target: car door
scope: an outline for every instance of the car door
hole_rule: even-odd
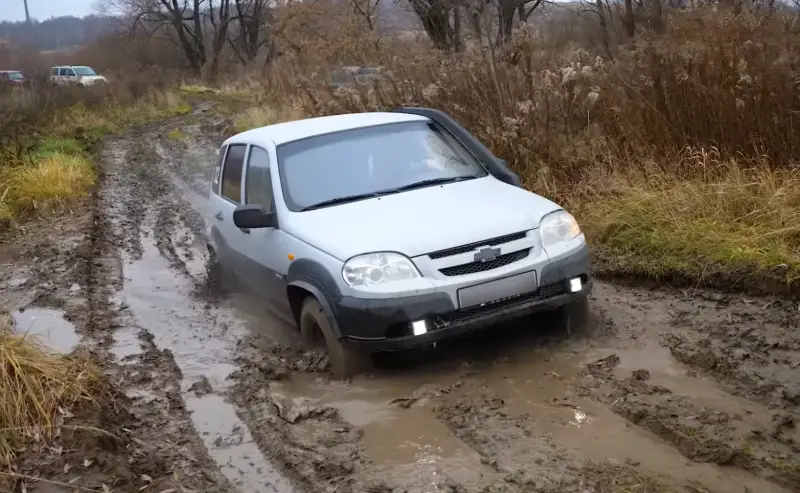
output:
[[[245,260],[248,266],[247,270],[252,285],[264,295],[270,307],[276,314],[288,321],[293,320],[287,296],[286,276],[289,262],[289,254],[285,233],[278,228],[258,228],[247,231],[243,240]],[[259,146],[251,145],[247,157],[245,172],[244,203],[248,205],[261,205],[268,214],[276,211],[273,182],[271,175],[271,163],[269,151]]]
[[[221,158],[222,167],[216,174],[212,183],[212,193],[210,197],[212,218],[211,235],[217,244],[218,252],[221,261],[226,269],[230,269],[236,273],[237,277],[242,277],[244,266],[242,254],[244,233],[233,224],[233,212],[242,202],[243,169],[247,148],[247,144],[229,144]]]
[[[67,70],[66,76],[68,83],[77,84],[79,79],[76,73],[73,68],[69,68],[65,69]]]
[[[61,67],[60,69],[59,67],[59,72],[58,83],[63,84],[67,84],[69,81],[69,73],[70,69],[65,67]]]

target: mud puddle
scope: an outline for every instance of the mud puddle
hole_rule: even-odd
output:
[[[431,380],[421,375],[417,378],[357,378],[352,383],[330,382],[325,378],[296,374],[290,381],[272,383],[269,398],[277,403],[289,417],[305,409],[334,408],[342,420],[362,432],[361,444],[371,463],[369,470],[362,473],[382,480],[394,486],[400,486],[421,492],[441,491],[438,477],[449,478],[473,492],[491,484],[483,478],[490,478],[493,472],[482,463],[480,455],[452,434],[444,423],[438,420],[428,398],[460,385],[457,374],[439,376],[440,384],[424,383]]]
[[[69,354],[77,347],[81,340],[74,325],[69,321],[65,319],[65,313],[60,310],[32,307],[16,311],[12,313],[15,331],[22,335],[33,336],[46,345],[64,354]]]
[[[186,397],[186,404],[196,428],[215,461],[219,464],[223,472],[237,488],[244,492],[263,493],[287,493],[293,491],[292,487],[274,467],[263,458],[246,425],[239,420],[234,407],[221,396],[212,393],[201,397]]]
[[[636,426],[604,405],[579,395],[582,390],[573,383],[591,362],[607,352],[606,348],[588,346],[577,341],[570,344],[558,344],[527,350],[508,349],[503,357],[477,365],[467,364],[455,369],[451,360],[438,369],[429,363],[424,369],[406,368],[404,373],[389,372],[358,378],[346,384],[308,375],[293,374],[289,381],[271,383],[271,398],[285,408],[328,406],[335,409],[343,420],[364,432],[360,444],[372,464],[366,474],[379,478],[391,487],[416,491],[439,491],[428,481],[437,475],[447,478],[469,491],[478,491],[505,482],[509,472],[518,474],[528,468],[536,469],[540,454],[562,454],[567,462],[608,464],[613,467],[633,467],[641,474],[653,477],[678,478],[681,485],[697,484],[716,492],[757,491],[780,493],[788,490],[743,471],[705,463],[694,463],[650,431]],[[661,358],[670,354],[664,348],[645,345],[627,350],[619,372],[646,360],[664,384],[673,384],[677,389],[686,388],[685,371],[678,363]],[[523,440],[508,446],[526,449],[522,455],[533,463],[525,467],[503,454],[502,444],[487,447],[487,438],[464,432],[464,422],[471,413],[479,412],[474,406],[499,412],[502,418],[492,439]],[[546,445],[533,445],[542,440]],[[703,386],[696,393],[703,395]]]

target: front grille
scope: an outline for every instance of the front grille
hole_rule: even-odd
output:
[[[479,247],[494,246],[522,239],[526,237],[526,232],[524,231],[482,241],[456,247],[435,252],[428,255],[431,259],[437,259],[469,252],[478,248]]]
[[[501,255],[490,261],[483,262],[477,261],[450,267],[440,269],[441,273],[446,276],[457,276],[470,274],[487,271],[508,265],[528,257],[531,248],[526,249]]]
[[[434,318],[433,323],[435,329],[441,329],[455,323],[464,323],[473,319],[491,315],[491,314],[505,310],[534,301],[549,299],[560,295],[566,293],[566,287],[563,282],[541,286],[537,291],[505,298],[478,306],[451,312],[447,314],[438,316]]]

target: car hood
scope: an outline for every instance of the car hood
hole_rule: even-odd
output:
[[[80,76],[81,80],[94,82],[95,81],[106,81],[105,77],[101,75],[96,75],[92,76]]]
[[[523,189],[506,184],[490,176],[483,178],[425,188],[298,213],[291,213],[291,218],[280,226],[288,233],[341,260],[345,260],[359,254],[380,251],[394,251],[413,257],[444,249],[537,228],[543,215],[561,208],[557,204]]]

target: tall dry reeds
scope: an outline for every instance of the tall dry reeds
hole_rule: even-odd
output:
[[[280,62],[264,79],[260,102],[269,109],[271,123],[283,112],[291,119],[299,106],[305,115],[393,109],[401,105],[437,107],[450,113],[520,173],[527,187],[559,202],[577,214],[598,252],[608,253],[598,265],[610,274],[629,274],[697,280],[728,271],[749,279],[748,286],[780,285],[780,291],[800,291],[800,236],[794,223],[800,214],[797,169],[800,156],[800,91],[800,26],[795,16],[718,13],[710,9],[671,12],[667,31],[659,37],[645,31],[636,41],[615,47],[610,58],[604,49],[590,50],[576,43],[555,50],[546,35],[531,26],[520,27],[504,49],[471,42],[463,53],[448,54],[413,44],[389,46],[382,56],[382,71],[375,85],[333,89],[322,60],[313,71],[298,69],[302,64]],[[248,126],[258,125],[251,110]]]

